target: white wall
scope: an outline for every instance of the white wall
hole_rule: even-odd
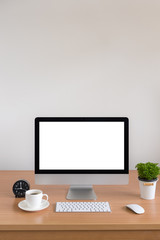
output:
[[[0,127],[0,169],[25,169],[29,170],[34,168],[33,127],[33,121],[36,116],[128,116],[130,120],[130,168],[134,169],[135,164],[140,161],[151,161],[160,162],[160,30],[160,0],[154,0],[53,0],[0,0],[0,7]]]

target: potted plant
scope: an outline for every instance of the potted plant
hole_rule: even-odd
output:
[[[138,163],[135,167],[137,168],[138,174],[139,184],[140,188],[141,198],[146,199],[153,199],[155,198],[156,184],[158,180],[158,175],[160,175],[160,167],[158,167],[158,163],[154,163],[148,162],[146,163]]]

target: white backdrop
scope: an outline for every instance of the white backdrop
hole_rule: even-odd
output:
[[[29,170],[34,168],[34,133],[33,122],[35,117],[41,116],[125,116],[130,118],[130,169],[134,169],[136,163],[149,161],[160,162],[160,43],[160,0],[136,0],[132,1],[124,0],[42,0],[1,0],[0,5],[0,126],[0,170],[14,169]]]

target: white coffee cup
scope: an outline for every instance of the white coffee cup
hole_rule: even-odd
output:
[[[43,197],[45,196],[47,199],[48,201],[48,195],[46,194],[42,194],[44,193],[40,190],[36,189],[33,189],[29,190],[25,192],[25,196],[26,202],[29,208],[33,208],[35,209],[40,207],[42,200]]]

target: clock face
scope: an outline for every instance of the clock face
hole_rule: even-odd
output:
[[[25,193],[28,189],[29,190],[30,187],[28,182],[25,180],[18,180],[18,181],[14,183],[13,188],[13,192],[15,195],[15,197],[25,197]]]

